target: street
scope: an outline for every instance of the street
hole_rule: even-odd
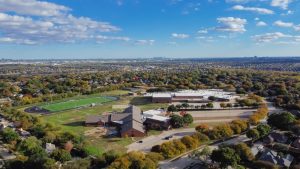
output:
[[[179,139],[187,135],[192,135],[195,131],[195,129],[193,128],[185,128],[183,129],[176,129],[165,131],[159,135],[153,135],[142,139],[142,143],[135,142],[127,146],[127,152],[134,151],[138,151],[149,152],[154,145],[159,145],[167,141],[175,139]],[[167,140],[164,138],[172,135],[173,137],[168,140]]]

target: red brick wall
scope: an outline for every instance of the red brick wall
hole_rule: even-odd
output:
[[[144,137],[146,134],[142,132],[138,131],[134,129],[131,129],[127,131],[122,133],[121,134],[122,137],[128,136],[129,137]]]

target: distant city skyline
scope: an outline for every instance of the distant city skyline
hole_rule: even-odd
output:
[[[300,13],[300,0],[150,0],[67,0],[0,0],[0,58],[11,59],[93,59],[128,58],[151,58],[156,57],[179,58],[204,58],[237,57],[270,56],[300,56],[300,23],[299,19]]]

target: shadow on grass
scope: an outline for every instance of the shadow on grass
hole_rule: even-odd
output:
[[[151,104],[152,103],[151,98],[141,97],[137,97],[133,98],[130,102],[131,105],[138,105],[136,106],[141,105]]]
[[[76,121],[78,122],[73,122],[64,124],[62,125],[69,126],[74,126],[72,127],[80,126],[84,126],[85,122],[83,121]]]

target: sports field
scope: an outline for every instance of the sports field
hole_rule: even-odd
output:
[[[90,106],[88,105],[95,104],[100,104],[112,101],[117,99],[114,97],[109,97],[100,96],[96,97],[93,97],[80,99],[74,100],[69,100],[67,101],[50,104],[45,105],[41,106],[40,107],[47,110],[51,112],[55,112],[60,111],[72,109],[76,108]]]

